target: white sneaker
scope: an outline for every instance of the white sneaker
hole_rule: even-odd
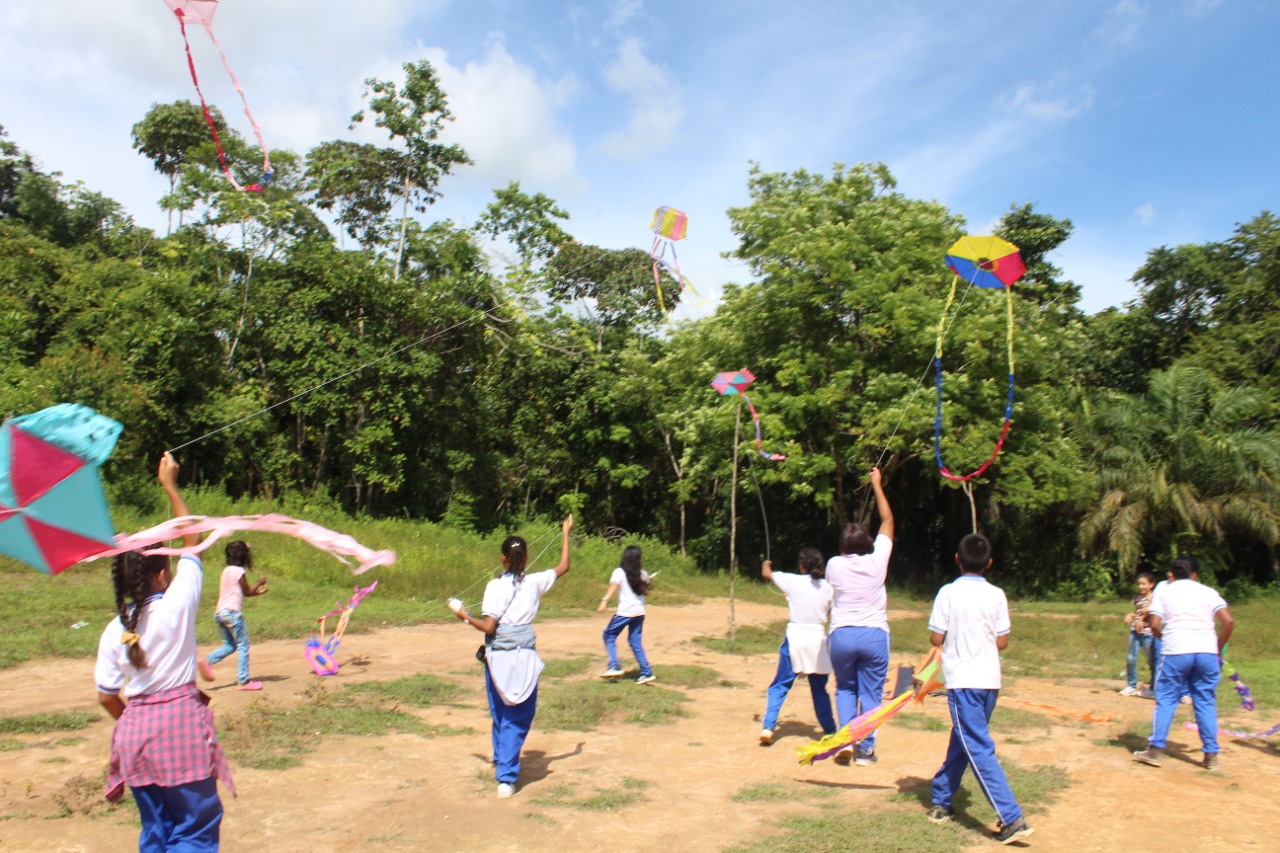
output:
[[[1139,698],[1148,699],[1155,699],[1155,693],[1150,689],[1142,689],[1138,694]]]
[[[772,744],[773,740],[773,733],[774,735],[773,729],[763,728],[759,736],[759,743],[763,746],[768,746]]]
[[[1137,695],[1139,691],[1136,687],[1132,686],[1127,686],[1119,691],[1119,695],[1126,696],[1130,696]]]
[[[499,783],[497,787],[497,798],[512,798],[515,792],[515,786],[511,783]]]
[[[636,681],[637,684],[645,684],[650,683],[656,680],[656,676],[652,674],[648,675],[642,675],[637,678]]]
[[[1188,705],[1192,704],[1192,700],[1189,695],[1185,695],[1180,698],[1179,702],[1184,705]]]
[[[622,670],[615,668],[610,668],[601,674],[601,678],[616,678],[620,677],[624,674]]]

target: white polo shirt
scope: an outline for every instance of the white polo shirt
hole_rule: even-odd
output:
[[[1201,653],[1217,655],[1218,651],[1215,617],[1217,610],[1227,607],[1225,600],[1213,589],[1188,578],[1164,583],[1154,591],[1150,614],[1159,616],[1162,621],[1161,653],[1166,656]]]
[[[487,584],[482,604],[482,615],[495,617],[503,625],[515,626],[532,624],[538,611],[541,596],[551,589],[557,579],[556,569],[547,570],[525,575],[518,584],[511,573],[505,573]]]
[[[945,635],[942,651],[943,680],[948,688],[998,689],[1002,686],[1000,660],[995,638],[1010,633],[1011,625],[1006,597],[1002,589],[990,584],[982,575],[962,575],[954,581],[942,587],[936,597],[928,624],[930,630]]]
[[[609,584],[618,586],[618,602],[617,615],[626,618],[642,616],[646,613],[645,597],[641,594],[637,594],[631,587],[627,580],[625,570],[619,566],[612,573]],[[640,574],[642,583],[648,581],[649,575],[642,569]]]
[[[830,614],[834,592],[830,584],[824,579],[814,579],[810,576],[796,573],[774,572],[771,581],[787,595],[789,607],[789,622],[797,624],[813,624],[825,626]]]
[[[831,624],[832,630],[842,627],[873,627],[888,631],[887,610],[887,598],[885,583],[893,542],[889,537],[879,533],[874,540],[873,552],[865,555],[845,555],[833,557],[827,563],[826,578],[834,590]]]
[[[202,589],[202,564],[200,558],[191,553],[180,556],[172,582],[163,594],[157,594],[147,599],[139,616],[136,631],[148,665],[146,669],[138,670],[129,662],[126,645],[120,641],[125,628],[118,616],[110,622],[101,636],[94,675],[99,692],[111,694],[123,693],[129,697],[155,693],[194,682],[196,674],[196,644],[195,629]]]

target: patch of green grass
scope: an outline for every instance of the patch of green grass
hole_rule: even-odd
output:
[[[560,658],[546,661],[542,674],[542,678],[563,678],[582,674],[588,671],[599,658],[591,655],[580,655],[569,658]]]
[[[64,712],[47,712],[35,714],[0,717],[0,734],[41,734],[65,731],[78,731],[104,718],[100,716],[79,711],[68,711]]]
[[[992,715],[989,725],[991,731],[998,732],[1025,731],[1029,729],[1045,732],[1057,722],[1041,714],[1006,706],[998,703]]]
[[[894,727],[912,729],[931,732],[941,732],[950,730],[950,723],[939,718],[923,714],[911,714],[903,713],[894,719]]]
[[[588,811],[607,811],[633,805],[645,799],[642,792],[651,785],[648,781],[625,776],[621,781],[620,788],[608,788],[598,789],[584,796],[578,797],[573,786],[566,784],[554,786],[533,800],[537,805],[570,807]]]
[[[106,801],[104,794],[106,779],[106,771],[105,766],[101,773],[94,776],[79,774],[66,781],[60,789],[53,794],[53,799],[60,809],[58,817],[69,817],[75,815],[83,815],[93,817],[101,817],[117,815],[131,815],[136,818],[137,812],[131,790],[126,786],[124,795],[118,803],[113,804]]]
[[[654,685],[636,685],[631,682],[612,682],[573,680],[553,680],[540,686],[537,725],[544,730],[588,731],[603,723],[619,721],[630,724],[649,725],[666,724],[689,714],[682,706],[690,700],[679,692]]]
[[[70,759],[64,756],[51,756],[40,759],[41,763],[59,764],[64,763],[69,763]]]
[[[523,816],[527,819],[532,820],[545,826],[556,826],[559,824],[554,819],[542,814],[534,812],[528,812]]]
[[[659,680],[665,686],[684,688],[739,688],[748,686],[742,682],[737,682],[724,678],[719,671],[709,667],[694,665],[661,665],[655,670]]]
[[[842,853],[855,850],[873,850],[879,853],[957,853],[967,840],[962,829],[954,823],[936,825],[928,823],[920,811],[906,808],[886,808],[870,813],[841,810],[826,813],[788,816],[776,821],[774,826],[786,833],[775,837],[762,837],[752,843],[727,848],[732,853]]]
[[[768,782],[745,786],[732,796],[733,802],[770,802],[792,800],[794,795],[787,785],[774,782]]]
[[[776,654],[785,636],[787,621],[783,620],[770,623],[764,626],[745,625],[737,627],[735,638],[731,640],[727,631],[721,636],[706,635],[695,637],[694,642],[714,651],[727,654],[752,655],[769,653]]]
[[[25,743],[15,738],[8,737],[4,738],[0,738],[0,752],[5,752],[18,751],[25,748]]]
[[[401,706],[429,707],[435,697],[443,702],[463,692],[431,676],[417,676],[388,682],[371,682],[331,689],[319,681],[306,691],[302,702],[290,707],[275,704],[264,698],[256,699],[241,712],[222,718],[219,725],[219,736],[226,749],[238,764],[259,769],[286,769],[296,766],[320,739],[333,735],[374,736],[393,733],[409,733],[427,737],[471,733],[471,729],[427,725],[414,714],[401,710]]]

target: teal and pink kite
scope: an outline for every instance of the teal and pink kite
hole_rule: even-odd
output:
[[[762,447],[762,430],[760,420],[757,412],[746,392],[746,388],[756,380],[754,376],[748,369],[718,373],[710,384],[723,396],[739,395],[747,403],[755,426],[755,446],[758,455],[771,461],[781,461],[786,459],[785,455],[765,452]]]

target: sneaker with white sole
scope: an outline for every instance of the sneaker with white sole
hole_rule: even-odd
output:
[[[841,749],[837,752],[833,759],[836,764],[843,766],[848,766],[853,758],[854,754],[854,748],[850,746]]]
[[[1003,825],[993,834],[995,839],[1002,844],[1008,844],[1031,836],[1034,831],[1024,818],[1020,818],[1008,825]]]
[[[511,783],[500,782],[497,787],[497,798],[510,798],[514,796],[515,790],[515,785]]]
[[[1155,693],[1150,689],[1143,689],[1137,694],[1139,698],[1146,699],[1155,700]]]
[[[937,824],[941,824],[950,820],[954,815],[954,809],[951,807],[934,804],[928,813],[927,818],[930,822]]]
[[[636,681],[637,684],[647,684],[652,682],[656,680],[656,677],[653,673],[648,675],[642,675],[637,678]]]
[[[619,678],[624,674],[623,671],[617,668],[610,668],[601,674],[601,678]]]
[[[1138,689],[1134,686],[1127,686],[1119,691],[1119,695],[1126,696],[1133,696],[1139,693]]]
[[[1220,770],[1219,753],[1205,753],[1203,759],[1203,769],[1210,771],[1216,771]]]
[[[759,737],[759,742],[761,746],[768,746],[772,744],[774,733],[772,729],[766,728],[761,730]]]
[[[1152,747],[1148,747],[1146,750],[1133,752],[1133,758],[1137,761],[1155,767],[1161,767],[1163,758],[1163,749]]]
[[[854,763],[859,766],[870,766],[875,764],[878,760],[873,749],[864,749],[860,747],[856,751]]]

